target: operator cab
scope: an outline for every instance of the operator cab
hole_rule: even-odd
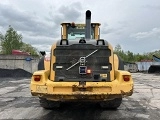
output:
[[[74,40],[77,39],[85,39],[85,24],[76,24],[73,22],[71,23],[64,23],[60,24],[62,25],[61,31],[61,35],[62,39]],[[100,27],[99,29],[100,23],[91,23],[91,37],[89,38],[98,40],[100,37]]]

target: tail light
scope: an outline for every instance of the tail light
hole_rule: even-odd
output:
[[[40,81],[41,77],[41,75],[34,75],[33,78],[34,76],[34,81]]]
[[[123,80],[127,82],[130,80],[130,75],[123,75]]]
[[[87,69],[87,74],[90,74],[91,73],[91,69]]]

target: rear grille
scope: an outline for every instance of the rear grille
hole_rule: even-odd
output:
[[[110,79],[110,70],[112,69],[111,65],[112,66],[109,62],[109,57],[111,54],[110,48],[109,50],[107,46],[97,46],[89,44],[72,44],[74,45],[66,46],[57,46],[55,50],[53,51],[53,55],[56,56],[56,61],[53,65],[53,69],[55,72],[55,81],[103,81],[103,80],[99,78],[95,78],[96,75],[105,74],[107,74],[107,78],[106,81],[109,81]],[[86,61],[85,66],[91,70],[91,74],[87,74],[83,75],[79,74],[79,69],[80,63],[77,64],[68,70],[66,69],[68,68],[74,64],[79,61],[80,57],[85,57],[94,51],[97,50],[95,53],[86,58]],[[108,66],[108,69],[104,69],[100,68],[103,66]],[[56,66],[63,66],[63,68],[56,68]]]

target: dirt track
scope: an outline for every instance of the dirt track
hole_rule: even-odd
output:
[[[145,74],[139,73],[135,73],[131,75],[133,76],[135,82],[134,93],[131,97],[124,98],[123,101],[122,105],[120,106],[118,110],[114,111],[115,110],[109,110],[101,109],[98,105],[92,104],[62,104],[62,105],[59,109],[51,110],[45,110],[39,106],[38,98],[36,97],[32,97],[30,94],[29,88],[29,84],[30,80],[29,79],[7,78],[0,78],[0,119],[33,119],[52,120],[50,119],[57,120],[94,120],[92,119],[99,120],[121,120],[119,119],[128,120],[141,120],[146,119],[159,120],[160,118],[160,75]]]

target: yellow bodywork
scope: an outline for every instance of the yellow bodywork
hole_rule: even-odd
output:
[[[32,95],[35,96],[43,97],[49,100],[58,101],[77,100],[101,100],[107,100],[125,96],[129,96],[132,95],[133,91],[133,81],[130,73],[125,71],[115,70],[115,80],[111,82],[86,82],[86,85],[83,86],[79,85],[79,82],[54,82],[48,79],[49,77],[49,70],[42,70],[34,73],[31,80],[31,87],[30,85]],[[41,80],[38,82],[34,81],[34,75],[41,75]],[[126,82],[123,79],[123,75],[129,75],[130,77],[130,81]]]
[[[118,56],[115,54],[114,55],[114,69],[117,70],[118,70],[119,62]]]
[[[116,98],[120,98],[124,96],[128,96],[132,95],[133,91],[133,81],[130,73],[126,71],[118,70],[119,62],[119,60],[116,54],[113,54],[113,49],[111,45],[109,43],[108,47],[111,51],[111,54],[109,58],[109,63],[113,64],[111,65],[112,68],[110,72],[110,82],[86,82],[86,83],[82,85],[78,82],[57,82],[53,79],[55,79],[55,72],[53,69],[53,65],[56,61],[56,56],[54,56],[52,52],[53,52],[56,47],[56,44],[53,44],[51,48],[51,52],[50,61],[45,61],[44,59],[44,69],[46,70],[41,70],[34,72],[32,77],[31,79],[30,90],[31,88],[31,93],[33,96],[37,96],[45,98],[48,100],[59,101],[69,101],[73,100],[77,101],[79,100],[100,101],[104,101]],[[95,40],[99,39],[99,28],[100,24],[99,23],[95,23]],[[66,27],[67,23],[62,23],[62,39],[66,39]],[[35,75],[41,76],[40,81],[35,81],[34,78]],[[124,76],[129,76],[129,81],[124,81]],[[102,76],[107,78],[107,74],[103,73],[105,74],[99,74]]]

